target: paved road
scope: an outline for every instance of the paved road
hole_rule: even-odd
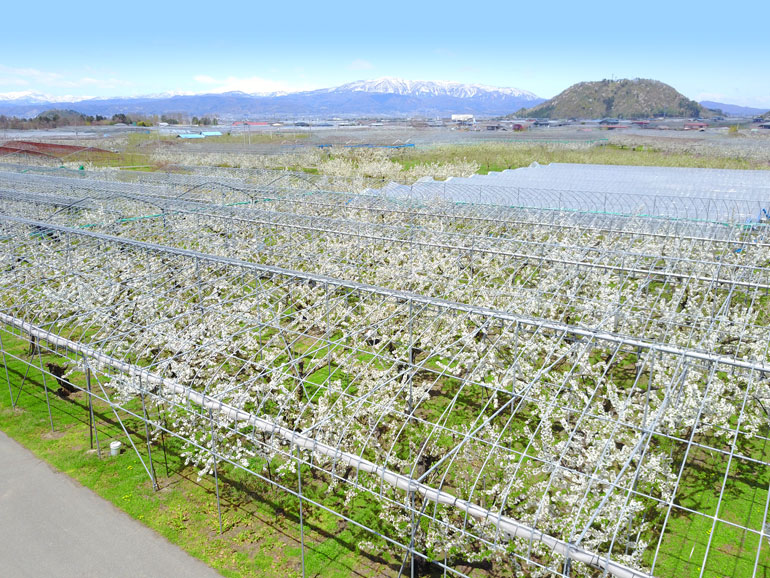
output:
[[[0,431],[0,578],[133,578],[148,577],[221,578],[219,574],[68,477],[53,470]]]

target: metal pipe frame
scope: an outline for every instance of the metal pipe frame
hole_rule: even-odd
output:
[[[328,507],[305,481],[299,486],[259,474],[256,464],[268,462],[291,473],[304,466],[330,487],[340,483],[346,493],[377,501],[386,520],[409,520],[406,530],[368,531],[412,557],[441,560],[431,543],[454,544],[471,553],[483,548],[563,576],[589,575],[596,570],[617,576],[649,576],[669,554],[665,544],[678,516],[708,520],[713,532],[729,527],[744,533],[756,547],[754,572],[770,564],[760,552],[767,518],[738,520],[728,515],[731,479],[741,463],[763,481],[770,472],[770,461],[750,440],[768,441],[766,406],[770,400],[766,272],[757,251],[717,260],[656,255],[654,248],[676,247],[676,233],[662,236],[655,220],[634,221],[655,234],[628,236],[648,252],[582,245],[580,218],[557,229],[558,241],[515,240],[543,230],[543,222],[500,224],[512,237],[461,234],[464,215],[423,228],[257,210],[251,204],[223,207],[200,186],[197,200],[167,199],[162,218],[136,219],[159,195],[133,191],[88,199],[48,220],[40,218],[64,197],[84,197],[82,189],[2,197],[2,209],[20,216],[0,215],[1,257],[0,332],[14,331],[67,351],[103,379],[103,393],[151,400],[171,414],[166,433],[183,438],[199,467],[228,463],[297,496],[305,506],[328,510],[360,526],[352,512]],[[683,503],[694,454],[713,456],[720,478],[716,512]],[[425,292],[443,277],[430,269],[455,261],[465,281]],[[594,324],[576,323],[568,308],[596,311]],[[103,208],[119,197],[121,220],[105,219]],[[710,537],[700,567],[719,556]],[[68,227],[100,214],[103,219],[87,229]],[[137,417],[156,430],[163,425],[144,411]],[[201,442],[205,434],[217,437],[216,455]],[[200,410],[212,413],[191,429]],[[439,565],[460,576],[450,561]],[[602,298],[587,298],[588,291],[602,291]],[[513,269],[507,278],[496,277],[503,268]],[[413,280],[427,274],[425,285]]]

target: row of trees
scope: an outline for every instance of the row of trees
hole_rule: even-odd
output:
[[[44,112],[33,118],[21,118],[3,115],[0,115],[0,127],[4,129],[14,129],[19,130],[30,129],[53,128],[67,126],[77,126],[99,124],[110,124],[108,117],[97,115],[86,115],[70,110],[50,110]]]
[[[156,126],[160,123],[165,123],[171,125],[190,124],[205,126],[215,126],[219,124],[218,118],[205,116],[201,118],[195,116],[191,118],[187,115],[182,113],[169,113],[158,115],[116,113],[111,116],[95,115],[88,115],[72,110],[51,109],[43,112],[34,117],[27,118],[4,115],[0,115],[0,128],[5,129],[22,130],[56,128],[70,126],[93,126],[114,125],[120,123],[145,127]]]
[[[192,124],[202,126],[216,126],[220,123],[216,117],[209,117],[205,116],[201,118],[194,116],[192,118]]]

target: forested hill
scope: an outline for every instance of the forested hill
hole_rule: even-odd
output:
[[[526,110],[525,116],[548,118],[594,118],[613,117],[629,119],[662,116],[685,117],[698,117],[711,115],[702,106],[686,97],[667,84],[654,80],[642,79],[605,80],[592,82],[581,82],[570,87],[552,99]]]

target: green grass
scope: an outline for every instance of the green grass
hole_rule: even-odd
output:
[[[658,576],[696,577],[700,574],[708,545],[705,576],[753,576],[759,541],[758,535],[730,524],[761,530],[770,481],[770,470],[751,462],[735,458],[730,462],[730,469],[725,483],[725,473],[728,466],[728,457],[717,452],[694,448],[690,452],[678,493],[661,547],[654,573]],[[754,458],[767,461],[770,457],[770,444],[754,438],[738,451]],[[757,565],[757,576],[770,576],[770,543],[765,539],[762,544]],[[714,525],[713,516],[717,513],[720,491],[723,495],[717,518],[721,520]],[[679,506],[700,512],[705,515],[694,515],[681,510]]]
[[[197,141],[204,143],[222,143],[245,145],[266,144],[280,144],[288,142],[293,142],[310,138],[309,132],[289,132],[273,130],[265,132],[263,128],[257,132],[255,131],[243,133],[239,127],[236,132],[228,133],[228,127],[210,127],[208,128],[200,127],[200,131],[210,130],[214,131],[218,130],[222,132],[222,136],[208,137],[202,141]],[[205,150],[205,144],[201,146]],[[198,130],[193,127],[193,131]]]
[[[552,143],[540,143],[523,139],[518,142],[491,142],[468,144],[442,144],[389,151],[387,156],[406,170],[419,165],[446,164],[469,161],[477,163],[479,174],[525,167],[535,162],[546,164],[554,162],[561,163],[654,166],[735,169],[770,169],[770,162],[744,157],[728,151],[696,154],[686,151],[659,150],[648,145]],[[74,162],[89,162],[97,166],[139,167],[143,170],[155,170],[161,167],[153,162],[153,154],[159,141],[166,143],[164,147],[171,151],[198,150],[205,152],[209,143],[248,146],[249,136],[239,132],[228,134],[227,127],[207,127],[224,133],[219,137],[209,137],[205,140],[181,144],[175,135],[159,135],[154,132],[138,132],[127,134],[119,145],[117,154],[103,155],[80,153],[67,159]],[[250,139],[252,145],[280,145],[310,139],[310,132],[298,132],[252,133]],[[323,163],[310,166],[276,166],[275,169],[286,169],[314,174],[323,174]],[[355,155],[355,152],[346,151],[346,155]]]
[[[236,132],[231,132],[230,126],[195,126],[191,127],[187,126],[180,130],[186,130],[194,133],[208,131],[220,131],[222,136],[213,136],[198,140],[191,144],[200,145],[204,150],[207,143],[249,145],[273,143],[277,145],[286,142],[308,139],[311,135],[307,132],[296,132],[272,130],[267,132],[263,130],[248,132],[242,132],[240,126]],[[130,149],[147,146],[162,141],[179,144],[181,140],[174,134],[158,133],[154,130],[150,132],[133,132],[126,135],[127,142],[125,148]],[[176,130],[177,126],[170,129]]]
[[[407,169],[420,164],[474,161],[480,165],[479,174],[529,166],[534,162],[542,164],[553,163],[589,163],[615,165],[668,166],[705,168],[752,169],[770,169],[770,164],[738,157],[710,156],[698,156],[691,153],[675,153],[659,151],[645,146],[632,147],[621,145],[586,146],[574,147],[522,142],[518,143],[491,143],[460,145],[440,145],[403,150],[393,154],[392,160],[399,162]]]
[[[20,394],[19,387],[27,370],[25,363],[5,356],[14,397],[19,394],[17,409],[12,409],[5,375],[0,373],[0,429],[58,470],[70,476],[119,508],[228,577],[301,576],[298,500],[265,484],[255,484],[253,477],[226,464],[220,464],[223,534],[219,534],[214,482],[211,476],[198,480],[196,470],[183,466],[179,443],[166,437],[165,453],[160,444],[153,445],[153,458],[160,490],[154,491],[148,475],[108,406],[100,401],[94,404],[102,459],[90,448],[87,399],[84,393],[76,393],[66,400],[54,395],[57,385],[52,377],[46,376],[54,426],[51,432],[42,373],[30,368]],[[307,576],[331,577],[391,575],[394,560],[373,558],[357,551],[360,532],[341,523],[338,517],[305,504],[305,555]],[[147,461],[143,426],[139,420],[122,413],[123,419],[143,457]],[[2,333],[5,352],[35,362],[38,355],[28,356],[27,343]],[[109,458],[108,443],[116,439],[123,441],[124,451],[119,457]],[[42,362],[67,363],[63,358],[43,353]],[[73,381],[84,384],[83,374],[75,373]],[[141,404],[132,401],[133,409],[141,411]]]

